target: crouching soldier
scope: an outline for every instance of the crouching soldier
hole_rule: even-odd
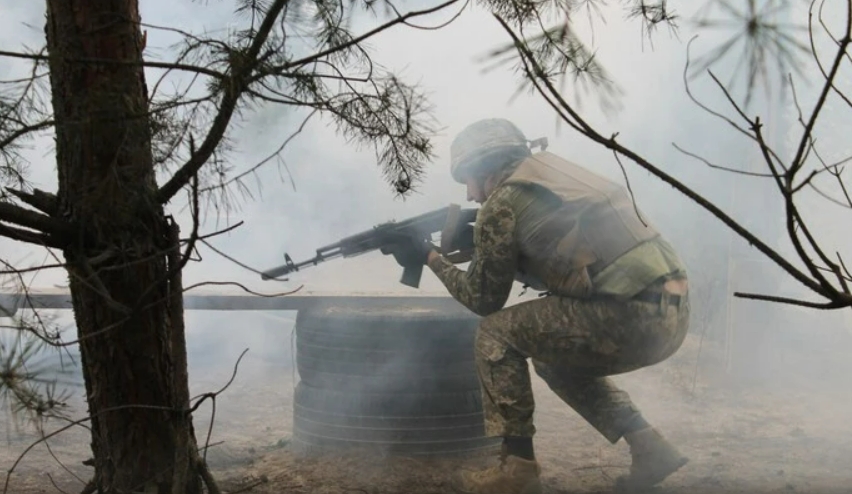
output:
[[[408,245],[406,257],[415,256],[430,267],[456,300],[483,317],[475,340],[475,355],[482,391],[486,435],[503,437],[501,465],[482,471],[462,472],[457,480],[457,491],[474,494],[534,494],[540,492],[539,468],[534,451],[533,398],[527,360],[553,391],[613,444],[624,438],[630,449],[632,463],[629,474],[618,480],[622,487],[646,487],[658,483],[689,461],[644,419],[625,391],[618,388],[607,376],[628,372],[664,361],[679,349],[688,331],[689,309],[685,268],[675,251],[634,204],[624,188],[576,164],[544,151],[533,154],[523,133],[511,121],[488,118],[468,126],[451,143],[451,173],[455,180],[466,185],[468,198],[482,204],[474,228],[474,257],[465,272],[443,257],[428,244]],[[546,292],[547,296],[504,308],[515,279]]]

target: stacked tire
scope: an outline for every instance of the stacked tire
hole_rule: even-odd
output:
[[[296,359],[300,380],[295,389],[294,406],[293,447],[305,454],[359,450],[384,455],[427,456],[468,456],[491,453],[499,447],[499,438],[485,438],[480,390],[473,358],[473,344],[479,319],[448,299],[445,307],[396,307],[389,303],[366,307],[320,307],[299,311],[296,322]]]

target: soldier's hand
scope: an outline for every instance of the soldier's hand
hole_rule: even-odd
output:
[[[398,239],[387,247],[381,250],[385,254],[389,254],[393,255],[398,264],[403,267],[427,264],[429,253],[435,249],[431,242],[406,236]]]

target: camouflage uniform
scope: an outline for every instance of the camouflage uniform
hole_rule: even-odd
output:
[[[684,268],[671,246],[655,233],[591,274],[589,268],[595,259],[594,255],[576,272],[585,274],[554,289],[553,283],[541,283],[541,275],[531,277],[537,288],[558,292],[548,296],[504,308],[515,279],[525,279],[524,255],[546,240],[529,225],[541,224],[548,211],[563,204],[533,185],[504,180],[482,204],[474,230],[475,254],[466,272],[441,257],[434,258],[429,265],[454,298],[474,312],[484,317],[478,330],[475,344],[476,360],[481,381],[487,434],[493,436],[532,436],[534,403],[526,359],[530,358],[537,373],[559,397],[574,409],[612,443],[618,442],[631,421],[641,416],[625,391],[619,390],[607,376],[627,372],[662,361],[678,349],[687,333],[689,313],[688,300],[685,295],[674,305],[664,293],[656,303],[638,300],[636,295],[660,289],[662,282],[670,278],[685,278]]]

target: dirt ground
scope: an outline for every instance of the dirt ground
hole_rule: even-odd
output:
[[[849,368],[842,358],[821,376],[796,372],[802,361],[778,359],[793,377],[766,382],[745,382],[724,372],[724,353],[720,346],[690,335],[680,352],[666,363],[617,378],[651,422],[660,428],[692,461],[653,491],[659,493],[852,493],[852,421],[848,420],[852,396],[852,387],[835,385],[832,377],[847,378]],[[458,461],[351,457],[300,458],[290,450],[294,377],[292,367],[246,359],[234,384],[219,398],[207,458],[224,492],[340,494],[450,493],[449,476],[460,465]],[[534,376],[537,433],[536,448],[542,467],[546,494],[612,492],[615,477],[627,471],[630,457],[625,444],[610,445],[552,393],[540,379]],[[27,494],[41,492],[79,492],[91,471],[81,464],[88,454],[87,430],[75,428],[33,448],[19,463],[8,480],[7,492]],[[0,467],[5,473],[37,435],[15,431],[8,419],[3,425],[6,443],[0,452]],[[204,378],[193,381],[193,394],[220,387],[231,371],[230,364],[201,372]],[[207,403],[198,410],[196,428],[200,443],[206,443],[211,408]],[[496,457],[467,460],[472,465],[496,462]],[[48,432],[63,426],[59,423],[51,423]]]

